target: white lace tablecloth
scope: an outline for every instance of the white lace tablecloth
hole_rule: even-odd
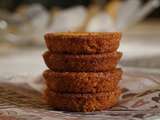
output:
[[[57,120],[119,120],[143,120],[141,119],[150,120],[156,120],[160,119],[160,74],[150,71],[145,72],[138,69],[128,68],[124,68],[124,75],[119,85],[122,87],[123,93],[120,98],[118,105],[109,110],[99,112],[83,113],[76,113],[71,112],[55,111],[48,107],[44,102],[42,96],[44,86],[42,76],[35,77],[30,75],[18,75],[8,77],[0,76],[0,120]]]

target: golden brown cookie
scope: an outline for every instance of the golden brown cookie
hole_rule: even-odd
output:
[[[111,70],[115,68],[122,55],[123,54],[119,52],[115,52],[104,54],[100,54],[82,55],[77,55],[59,54],[54,54],[48,51],[43,54],[43,57],[46,64],[49,68],[55,71],[59,71],[76,72],[86,72],[84,71],[91,72],[99,72]]]
[[[118,83],[122,76],[122,70],[120,69],[116,69],[111,71],[105,72],[55,72],[51,70],[48,70],[44,71],[43,75],[45,79],[47,87],[53,91],[55,92],[64,93],[92,93],[105,92],[112,91],[117,87]]]
[[[49,50],[53,52],[54,53],[62,53],[79,54],[93,54],[110,52],[115,51],[118,49],[121,37],[121,33],[117,32],[84,32],[80,33],[74,32],[61,32],[59,33],[48,33],[44,36],[46,44]]]
[[[56,93],[48,89],[45,92],[45,98],[47,102],[53,109],[60,110],[70,111],[85,112],[89,112],[101,110],[107,109],[117,104],[118,100],[119,97],[121,92],[118,88],[111,92],[102,93],[88,94],[76,94],[60,93]]]

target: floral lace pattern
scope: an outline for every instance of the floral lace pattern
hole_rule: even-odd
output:
[[[140,120],[144,119],[147,120],[156,119],[160,118],[160,74],[143,73],[143,71],[131,69],[125,69],[123,80],[121,80],[120,85],[123,91],[119,101],[119,104],[111,109],[110,110],[97,112],[85,113],[57,111],[52,110],[49,106],[47,106],[43,100],[43,95],[37,91],[36,85],[34,87],[25,82],[29,78],[25,76],[18,76],[7,78],[3,78],[3,83],[1,79],[0,81],[0,120],[52,120],[107,120],[116,120],[120,119],[125,120]],[[34,78],[33,83],[34,84],[38,84],[37,88],[40,84],[44,87],[41,77],[39,78],[40,80],[36,79],[39,83],[35,82]],[[12,81],[12,79],[20,79],[24,82],[19,82],[15,85]],[[22,87],[25,85],[26,87]]]

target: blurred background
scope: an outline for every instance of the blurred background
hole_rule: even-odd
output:
[[[126,67],[130,67],[148,70],[154,69],[155,71],[160,72],[160,0],[0,0],[0,75],[23,74],[39,74],[46,68],[43,61],[41,55],[46,48],[44,42],[43,35],[47,32],[60,32],[64,31],[87,32],[111,32],[118,31],[122,32],[123,36],[121,43],[120,49],[124,54],[123,58],[119,65]]]

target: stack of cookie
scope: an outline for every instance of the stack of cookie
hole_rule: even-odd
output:
[[[107,109],[113,106],[118,102],[118,98],[121,92],[118,86],[118,83],[121,78],[122,74],[122,70],[120,68],[116,68],[117,64],[121,57],[123,53],[117,51],[121,38],[121,34],[117,32],[109,33],[74,33],[71,32],[67,33],[46,33],[45,38],[46,44],[49,50],[43,54],[44,60],[49,69],[49,70],[44,71],[43,75],[45,79],[47,87],[45,91],[45,96],[47,103],[53,107],[54,109],[72,111],[82,111],[87,112]]]

